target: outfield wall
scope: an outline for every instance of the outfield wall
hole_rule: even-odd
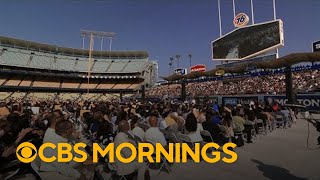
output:
[[[277,98],[279,100],[280,104],[285,105],[287,102],[285,95],[278,95],[258,94],[254,94],[252,95],[228,95],[206,96],[199,96],[195,98],[196,102],[200,104],[203,102],[210,100],[212,103],[216,103],[220,105],[224,105],[228,104],[232,105],[243,104],[248,104],[252,101],[264,102],[269,101],[273,101]],[[320,93],[315,93],[317,94],[298,94],[297,97],[297,103],[305,106],[310,110],[320,110]],[[156,102],[162,101],[161,100],[161,98],[146,98],[147,101]],[[177,101],[181,98],[180,97],[176,97],[172,99]],[[187,97],[187,99],[191,101],[191,97]],[[141,96],[136,99],[141,100]]]

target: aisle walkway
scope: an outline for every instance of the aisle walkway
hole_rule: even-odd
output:
[[[193,162],[189,162],[186,164],[174,164],[172,167],[172,172],[170,175],[165,172],[161,172],[157,177],[155,171],[151,169],[152,180],[169,180],[174,179],[189,180],[209,180],[216,179],[220,180],[247,179],[279,179],[286,180],[311,179],[320,180],[320,149],[316,142],[316,138],[320,135],[310,123],[310,127],[309,150],[307,147],[308,123],[303,119],[299,119],[297,123],[293,125],[293,127],[284,130],[278,129],[266,135],[255,138],[253,144],[246,144],[242,147],[235,150],[238,155],[238,159],[236,163],[232,164],[226,164],[222,162],[211,164],[204,162],[197,164]]]

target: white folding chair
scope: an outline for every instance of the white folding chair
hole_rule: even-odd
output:
[[[160,129],[160,130],[168,140],[170,140],[175,143],[179,143],[180,142],[177,137],[173,131],[169,131],[163,130]]]
[[[149,129],[150,127],[150,125],[145,123],[138,123],[139,128],[140,127],[145,131]]]
[[[194,148],[194,144],[191,140],[190,137],[184,134],[180,133],[178,133],[177,136],[178,140],[182,143],[185,142],[189,144],[191,144],[191,145],[194,150],[195,146]]]
[[[214,142],[212,137],[209,131],[205,130],[201,130],[203,131],[200,131],[200,133],[202,136],[209,137],[212,143],[213,142]]]
[[[267,129],[265,125],[264,124],[263,120],[262,119],[258,119],[257,118],[256,123],[258,126],[258,134],[267,134]]]
[[[162,156],[160,156],[160,164],[159,166],[156,162],[154,163],[157,167],[157,168],[159,167],[157,174],[158,175],[160,174],[162,169],[165,168],[169,174],[171,174],[171,170],[169,165],[168,164],[167,159]],[[149,169],[151,164],[153,164],[148,161],[147,164],[147,166]],[[149,143],[153,145],[154,149],[156,149],[156,147],[153,143],[149,142],[145,142],[148,143]],[[155,160],[155,154],[152,155],[154,160]]]
[[[119,178],[119,180],[124,180],[122,179],[127,180],[129,180],[125,177],[128,175],[121,175],[117,174],[117,168],[114,163],[107,162],[108,167],[110,170],[110,174],[111,174],[108,180],[112,180],[114,175],[118,176]],[[107,157],[106,159],[109,161],[109,160]]]
[[[142,143],[144,141],[138,136],[134,135],[134,140],[138,142],[138,143]]]
[[[233,126],[234,136],[237,140],[238,137],[244,138],[244,135],[242,131],[234,131],[240,129],[241,129],[240,125],[233,123]]]
[[[284,119],[282,115],[276,115],[276,126],[281,127],[282,127],[283,130],[285,127]]]

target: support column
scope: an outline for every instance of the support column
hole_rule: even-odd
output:
[[[120,91],[120,99],[121,103],[123,99],[123,93],[124,92]]]
[[[296,96],[294,92],[293,91],[292,74],[291,70],[291,66],[287,66],[285,69],[285,76],[286,92],[286,98],[288,99],[288,103],[291,104],[296,102]]]
[[[186,83],[184,82],[182,82],[181,85],[182,86],[181,91],[181,100],[184,101],[186,100]]]
[[[141,94],[142,102],[145,102],[145,85],[142,85],[141,89],[142,93]]]

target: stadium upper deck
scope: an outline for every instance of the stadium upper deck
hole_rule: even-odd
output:
[[[155,67],[154,62],[149,61],[148,53],[144,51],[128,51],[124,52],[118,51],[93,51],[92,56],[91,67],[88,58],[89,50],[76,49],[60,47],[27,41],[4,37],[0,37],[0,91],[3,92],[67,92],[82,93],[90,89],[91,92],[99,93],[114,92],[133,92],[140,89],[142,84],[151,84],[152,78],[156,77],[155,73]],[[87,83],[89,66],[90,68],[90,84]]]
[[[61,47],[32,42],[10,38],[4,37],[0,37],[0,65],[22,67],[39,69],[56,70],[80,72],[88,72],[88,50],[77,49]],[[125,52],[117,51],[113,52],[103,51],[94,51],[93,54],[91,67],[90,71],[94,73],[137,73],[142,72],[150,64],[147,52],[143,51],[129,51]]]

